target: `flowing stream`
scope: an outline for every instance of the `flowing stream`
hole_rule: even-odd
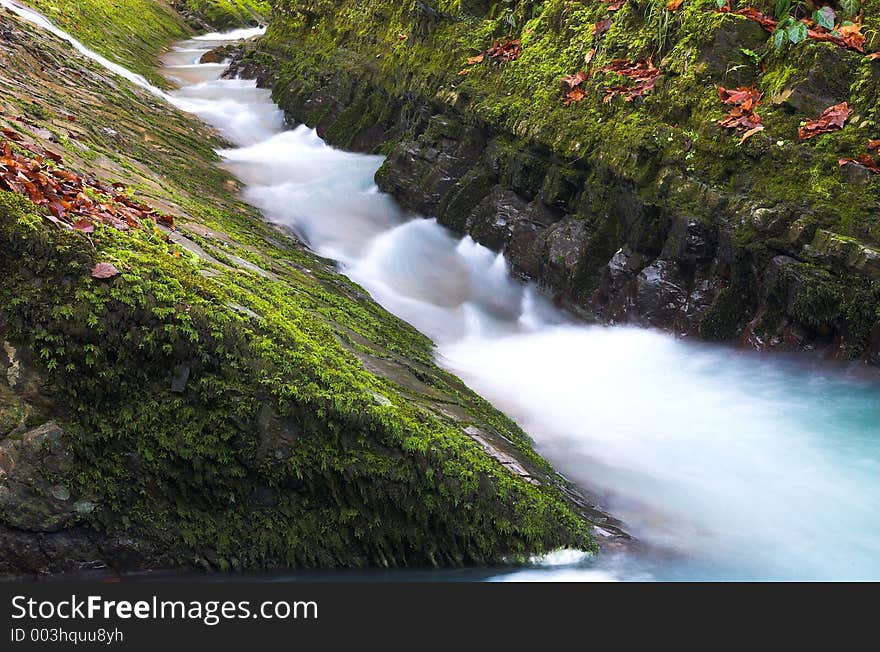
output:
[[[202,54],[223,42],[256,34],[259,29],[207,35],[178,45],[164,57],[165,74],[181,86],[171,94],[149,88],[217,128],[236,148],[221,151],[225,166],[246,184],[244,199],[262,210],[269,219],[290,226],[318,253],[337,260],[341,271],[367,289],[377,301],[434,339],[439,362],[516,420],[535,439],[537,449],[564,474],[589,490],[642,544],[592,557],[569,551],[554,553],[521,570],[432,573],[438,579],[561,580],[726,580],[747,579],[880,580],[880,382],[855,366],[821,365],[798,357],[759,355],[677,339],[665,334],[636,328],[585,326],[557,310],[530,285],[511,280],[504,259],[466,237],[458,238],[431,219],[405,214],[373,185],[382,158],[334,150],[307,127],[288,128],[268,91],[257,89],[253,81],[219,79],[223,64],[198,64]],[[109,63],[54,27],[54,32],[103,64]],[[25,18],[46,26],[44,18],[18,8]],[[125,71],[129,80],[150,87],[144,79]]]

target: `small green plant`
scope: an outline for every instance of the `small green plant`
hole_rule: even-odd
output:
[[[774,14],[778,22],[772,34],[772,41],[778,51],[788,43],[797,44],[807,39],[809,35],[807,25],[801,20],[802,14],[806,15],[808,11],[806,3],[799,0],[775,0]],[[833,36],[841,37],[838,31],[838,13],[831,6],[825,5],[814,10],[811,15],[812,20],[816,25],[829,31]],[[843,18],[839,26],[844,27],[854,25],[849,19],[854,17],[860,11],[861,5],[859,0],[839,0],[840,14]]]

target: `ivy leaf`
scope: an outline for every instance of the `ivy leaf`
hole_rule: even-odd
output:
[[[786,28],[786,32],[791,43],[796,44],[800,43],[807,39],[808,35],[807,27],[803,23],[797,22],[793,25]]]
[[[829,6],[825,6],[813,13],[813,19],[817,24],[826,29],[831,30],[835,27],[836,15],[833,9]]]
[[[861,7],[861,3],[860,0],[840,0],[839,4],[842,11],[845,16],[850,18],[855,16],[859,11]]]
[[[773,42],[774,46],[777,50],[781,50],[787,41],[787,35],[785,30],[778,27],[773,33]]]

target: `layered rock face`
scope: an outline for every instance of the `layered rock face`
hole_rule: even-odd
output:
[[[878,3],[866,2],[863,52],[812,39],[777,52],[760,24],[709,2],[686,3],[674,12],[665,3],[630,0],[614,12],[604,2],[510,2],[506,3],[278,1],[267,37],[241,54],[235,70],[271,87],[292,121],[307,123],[336,146],[388,154],[376,181],[410,210],[430,217],[506,255],[513,272],[538,282],[562,304],[586,318],[615,323],[639,323],[714,340],[737,340],[758,348],[820,349],[836,357],[877,363],[880,230],[880,175],[838,159],[857,156],[878,133],[876,126],[880,60],[865,55],[877,50]],[[764,130],[741,142],[743,134],[719,125],[729,107],[721,103],[717,87],[754,87],[759,89]],[[662,73],[653,89],[629,101],[606,91],[621,84],[621,77],[605,67],[619,60],[652,60]],[[799,142],[798,126],[844,100],[853,110],[843,130]],[[584,99],[566,106],[564,76],[585,70]],[[519,57],[511,61],[494,60],[487,49],[506,38],[521,41]]]

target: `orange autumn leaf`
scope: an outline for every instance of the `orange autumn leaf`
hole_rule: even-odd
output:
[[[843,166],[847,164],[851,164],[869,171],[875,174],[880,173],[880,166],[875,158],[866,152],[854,159],[850,158],[841,158],[838,162],[839,166]]]
[[[580,85],[589,78],[589,74],[584,71],[579,71],[573,75],[566,76],[562,80],[570,89],[574,88]]]
[[[592,33],[594,37],[600,37],[604,35],[611,27],[613,23],[613,18],[606,18],[606,19],[596,22],[593,27]]]
[[[798,131],[798,136],[800,140],[806,140],[824,133],[828,133],[842,129],[851,112],[851,109],[846,101],[842,103],[829,107],[823,111],[821,115],[815,120],[807,121]]]
[[[683,0],[669,0],[667,6],[667,10],[671,12],[676,11],[682,4]]]
[[[764,130],[764,126],[762,124],[758,124],[758,125],[746,131],[741,138],[739,142],[741,144],[749,138],[754,135]]]

